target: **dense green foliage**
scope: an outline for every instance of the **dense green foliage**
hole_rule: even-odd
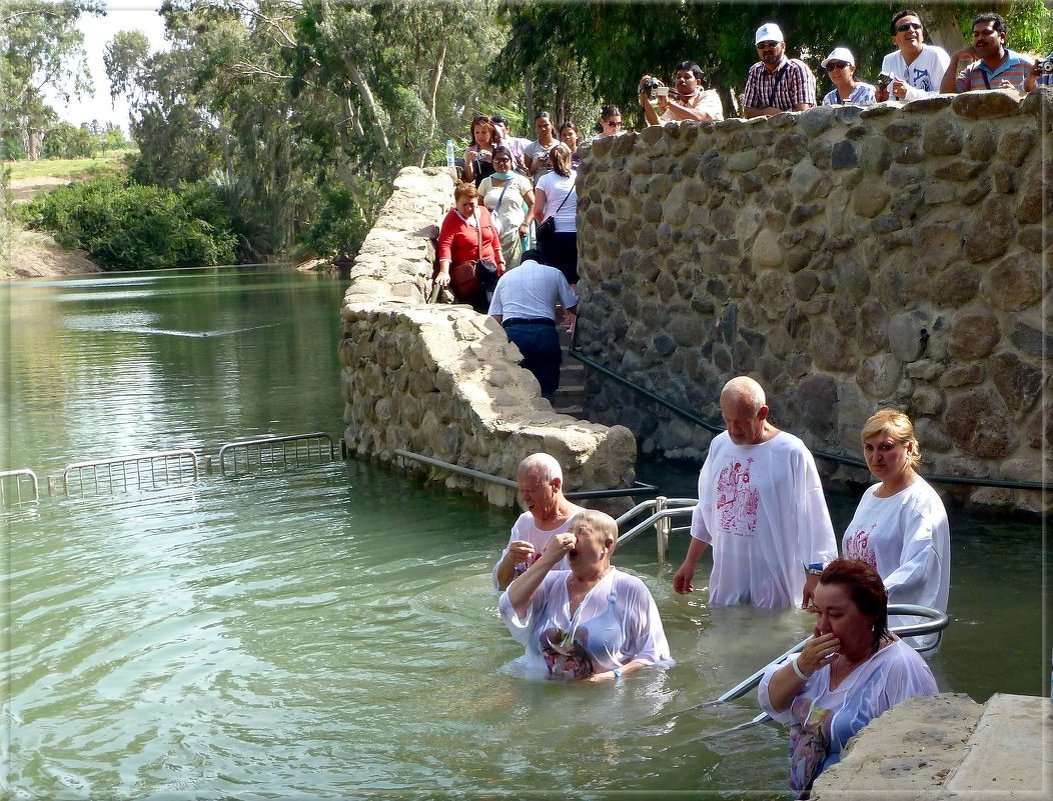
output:
[[[888,23],[899,3],[639,2],[483,0],[167,0],[161,8],[171,49],[152,53],[143,34],[122,31],[108,44],[104,61],[112,95],[128,98],[133,115],[131,132],[139,148],[128,191],[142,194],[147,186],[172,189],[193,185],[221,206],[240,261],[257,261],[286,254],[352,257],[388,195],[396,171],[408,165],[442,164],[445,140],[452,138],[459,154],[470,143],[469,124],[474,113],[504,113],[512,122],[513,134],[531,136],[534,112],[546,108],[560,122],[571,118],[587,136],[602,103],[620,104],[629,127],[643,124],[635,87],[644,72],[668,77],[679,61],[698,60],[710,84],[721,90],[727,115],[736,113],[747,69],[756,59],[752,33],[762,21],[777,21],[786,34],[789,55],[804,58],[820,77],[820,92],[830,89],[818,63],[834,46],[847,45],[855,53],[863,80],[876,75],[882,56],[893,48]],[[1007,18],[1011,48],[1044,54],[1053,48],[1053,0],[910,3],[924,17],[928,40],[956,49],[976,12],[994,9]],[[49,63],[68,66],[71,45],[70,14],[92,9],[94,0],[65,0],[53,24],[17,19],[22,32],[10,41],[16,59],[29,60],[33,44],[49,54]],[[12,7],[28,7],[34,0],[12,0]]]
[[[52,231],[61,245],[85,249],[90,259],[107,270],[137,270],[224,264],[233,262],[235,240],[226,211],[205,183],[181,186],[177,192],[164,187],[138,185],[120,177],[108,177],[71,185],[40,196],[28,203],[17,207],[17,212],[27,227]]]

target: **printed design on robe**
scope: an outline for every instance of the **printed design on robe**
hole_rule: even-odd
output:
[[[808,798],[812,783],[822,770],[830,751],[830,728],[832,717],[831,710],[813,703],[805,722],[791,726],[790,739],[790,788],[796,798]]]
[[[753,459],[749,458],[745,460],[745,464],[733,457],[719,473],[717,482],[716,505],[720,528],[726,532],[741,536],[753,536],[756,530],[759,501],[759,492],[751,486],[751,476],[750,469]]]
[[[575,627],[569,633],[557,627],[544,630],[539,639],[540,649],[549,671],[550,677],[572,680],[586,679],[592,676],[595,671],[585,648],[588,638],[587,628]]]
[[[869,545],[869,539],[876,527],[876,523],[871,523],[868,527],[860,529],[853,534],[845,538],[844,545],[844,558],[863,561],[873,568],[877,570],[877,562],[876,555]]]

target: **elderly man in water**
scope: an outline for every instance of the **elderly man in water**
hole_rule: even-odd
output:
[[[572,516],[584,510],[564,498],[562,470],[557,460],[547,453],[535,453],[523,459],[518,466],[516,478],[521,502],[525,509],[512,527],[509,541],[492,573],[495,590],[503,591],[515,577],[536,561],[555,536],[567,531]],[[565,560],[560,563],[559,569],[569,569]]]

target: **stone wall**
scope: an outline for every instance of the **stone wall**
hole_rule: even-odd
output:
[[[827,107],[747,121],[670,124],[595,142],[580,171],[578,218],[582,302],[577,347],[592,360],[679,406],[719,424],[718,391],[728,378],[745,372],[766,386],[774,423],[800,434],[810,447],[860,458],[860,426],[875,409],[891,404],[907,411],[917,425],[925,473],[1041,482],[1044,450],[1053,454],[1053,396],[1049,396],[1049,288],[1050,212],[1053,205],[1053,92],[1042,90],[1019,102],[1010,92],[980,92],[873,108]],[[592,371],[587,394],[590,419],[624,423],[638,435],[642,453],[700,460],[711,436],[616,382]],[[1036,510],[1043,502],[1038,491],[951,487],[963,501]],[[827,477],[866,480],[866,471],[823,463]]]
[[[397,448],[513,480],[519,460],[531,453],[544,450],[561,461],[567,490],[632,486],[637,444],[626,427],[595,425],[553,412],[532,374],[517,365],[522,356],[493,318],[475,313],[469,306],[428,305],[438,226],[453,197],[453,180],[448,170],[406,168],[396,178],[393,194],[354,262],[342,306],[339,351],[346,429],[343,436],[350,453],[395,464]],[[482,493],[494,505],[511,506],[515,500],[515,490],[407,460],[406,469],[447,486]]]

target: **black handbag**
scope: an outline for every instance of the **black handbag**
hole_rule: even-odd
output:
[[[538,239],[547,238],[556,233],[554,217],[559,213],[563,206],[569,198],[570,192],[568,192],[554,214],[551,215],[540,224],[537,228],[537,235]],[[571,192],[575,190],[572,187]]]

